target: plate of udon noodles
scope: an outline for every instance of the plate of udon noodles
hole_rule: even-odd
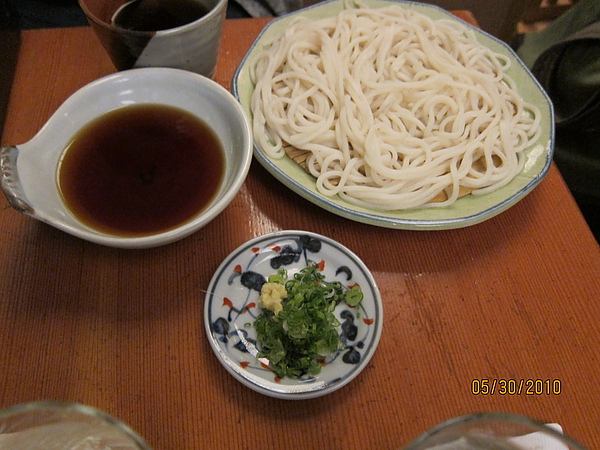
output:
[[[374,0],[331,0],[270,21],[254,43],[236,72],[231,88],[253,123],[254,156],[272,175],[296,193],[328,211],[359,222],[396,229],[451,229],[473,225],[500,214],[526,196],[545,176],[551,165],[554,143],[554,121],[552,105],[544,90],[508,45],[438,7],[414,2]]]

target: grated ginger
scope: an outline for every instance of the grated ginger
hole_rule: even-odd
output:
[[[287,297],[287,292],[285,286],[279,283],[265,283],[262,287],[258,303],[259,307],[273,311],[276,316],[283,308],[282,303],[283,299]]]

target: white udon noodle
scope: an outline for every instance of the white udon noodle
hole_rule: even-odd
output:
[[[505,73],[510,63],[507,57],[493,52],[477,42],[474,32],[452,20],[434,21],[422,14],[399,6],[372,9],[363,7],[344,9],[338,16],[317,20],[297,19],[259,55],[251,77],[255,85],[251,101],[254,135],[263,151],[272,158],[283,158],[285,144],[310,152],[306,168],[316,179],[317,191],[326,196],[339,196],[354,205],[384,210],[451,205],[459,196],[459,185],[477,195],[489,193],[507,184],[523,169],[524,150],[540,137],[540,113],[534,106],[525,104],[516,91],[514,81]],[[441,192],[446,192],[447,200],[431,202]]]

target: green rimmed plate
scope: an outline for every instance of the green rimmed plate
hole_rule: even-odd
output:
[[[477,224],[493,217],[508,209],[532,191],[547,173],[551,165],[554,146],[554,115],[551,102],[545,92],[531,73],[508,45],[438,7],[408,1],[365,0],[366,4],[372,7],[383,7],[394,4],[413,9],[435,20],[442,19],[452,20],[474,30],[478,41],[495,52],[504,54],[512,62],[507,74],[515,81],[518,90],[525,101],[540,109],[542,133],[538,142],[526,150],[526,160],[524,170],[507,185],[492,193],[478,196],[467,195],[457,200],[453,205],[446,207],[391,211],[381,211],[352,205],[337,196],[329,197],[323,195],[317,190],[315,179],[290,158],[273,159],[266,154],[255,141],[254,156],[273,176],[293,191],[322,208],[340,216],[360,222],[389,228],[431,230],[459,228]],[[310,19],[318,19],[337,15],[344,7],[344,0],[331,0],[281,17],[268,24],[258,37],[241,63],[233,79],[232,91],[252,121],[250,101],[254,86],[250,77],[250,69],[255,63],[257,56],[271,40],[281,34],[294,19],[301,15]]]

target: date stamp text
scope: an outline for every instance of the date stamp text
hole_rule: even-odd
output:
[[[478,379],[473,379],[471,383],[471,394],[476,395],[521,395],[538,396],[547,395],[545,396],[560,395],[562,392],[562,383],[560,379],[507,379],[482,378]]]

